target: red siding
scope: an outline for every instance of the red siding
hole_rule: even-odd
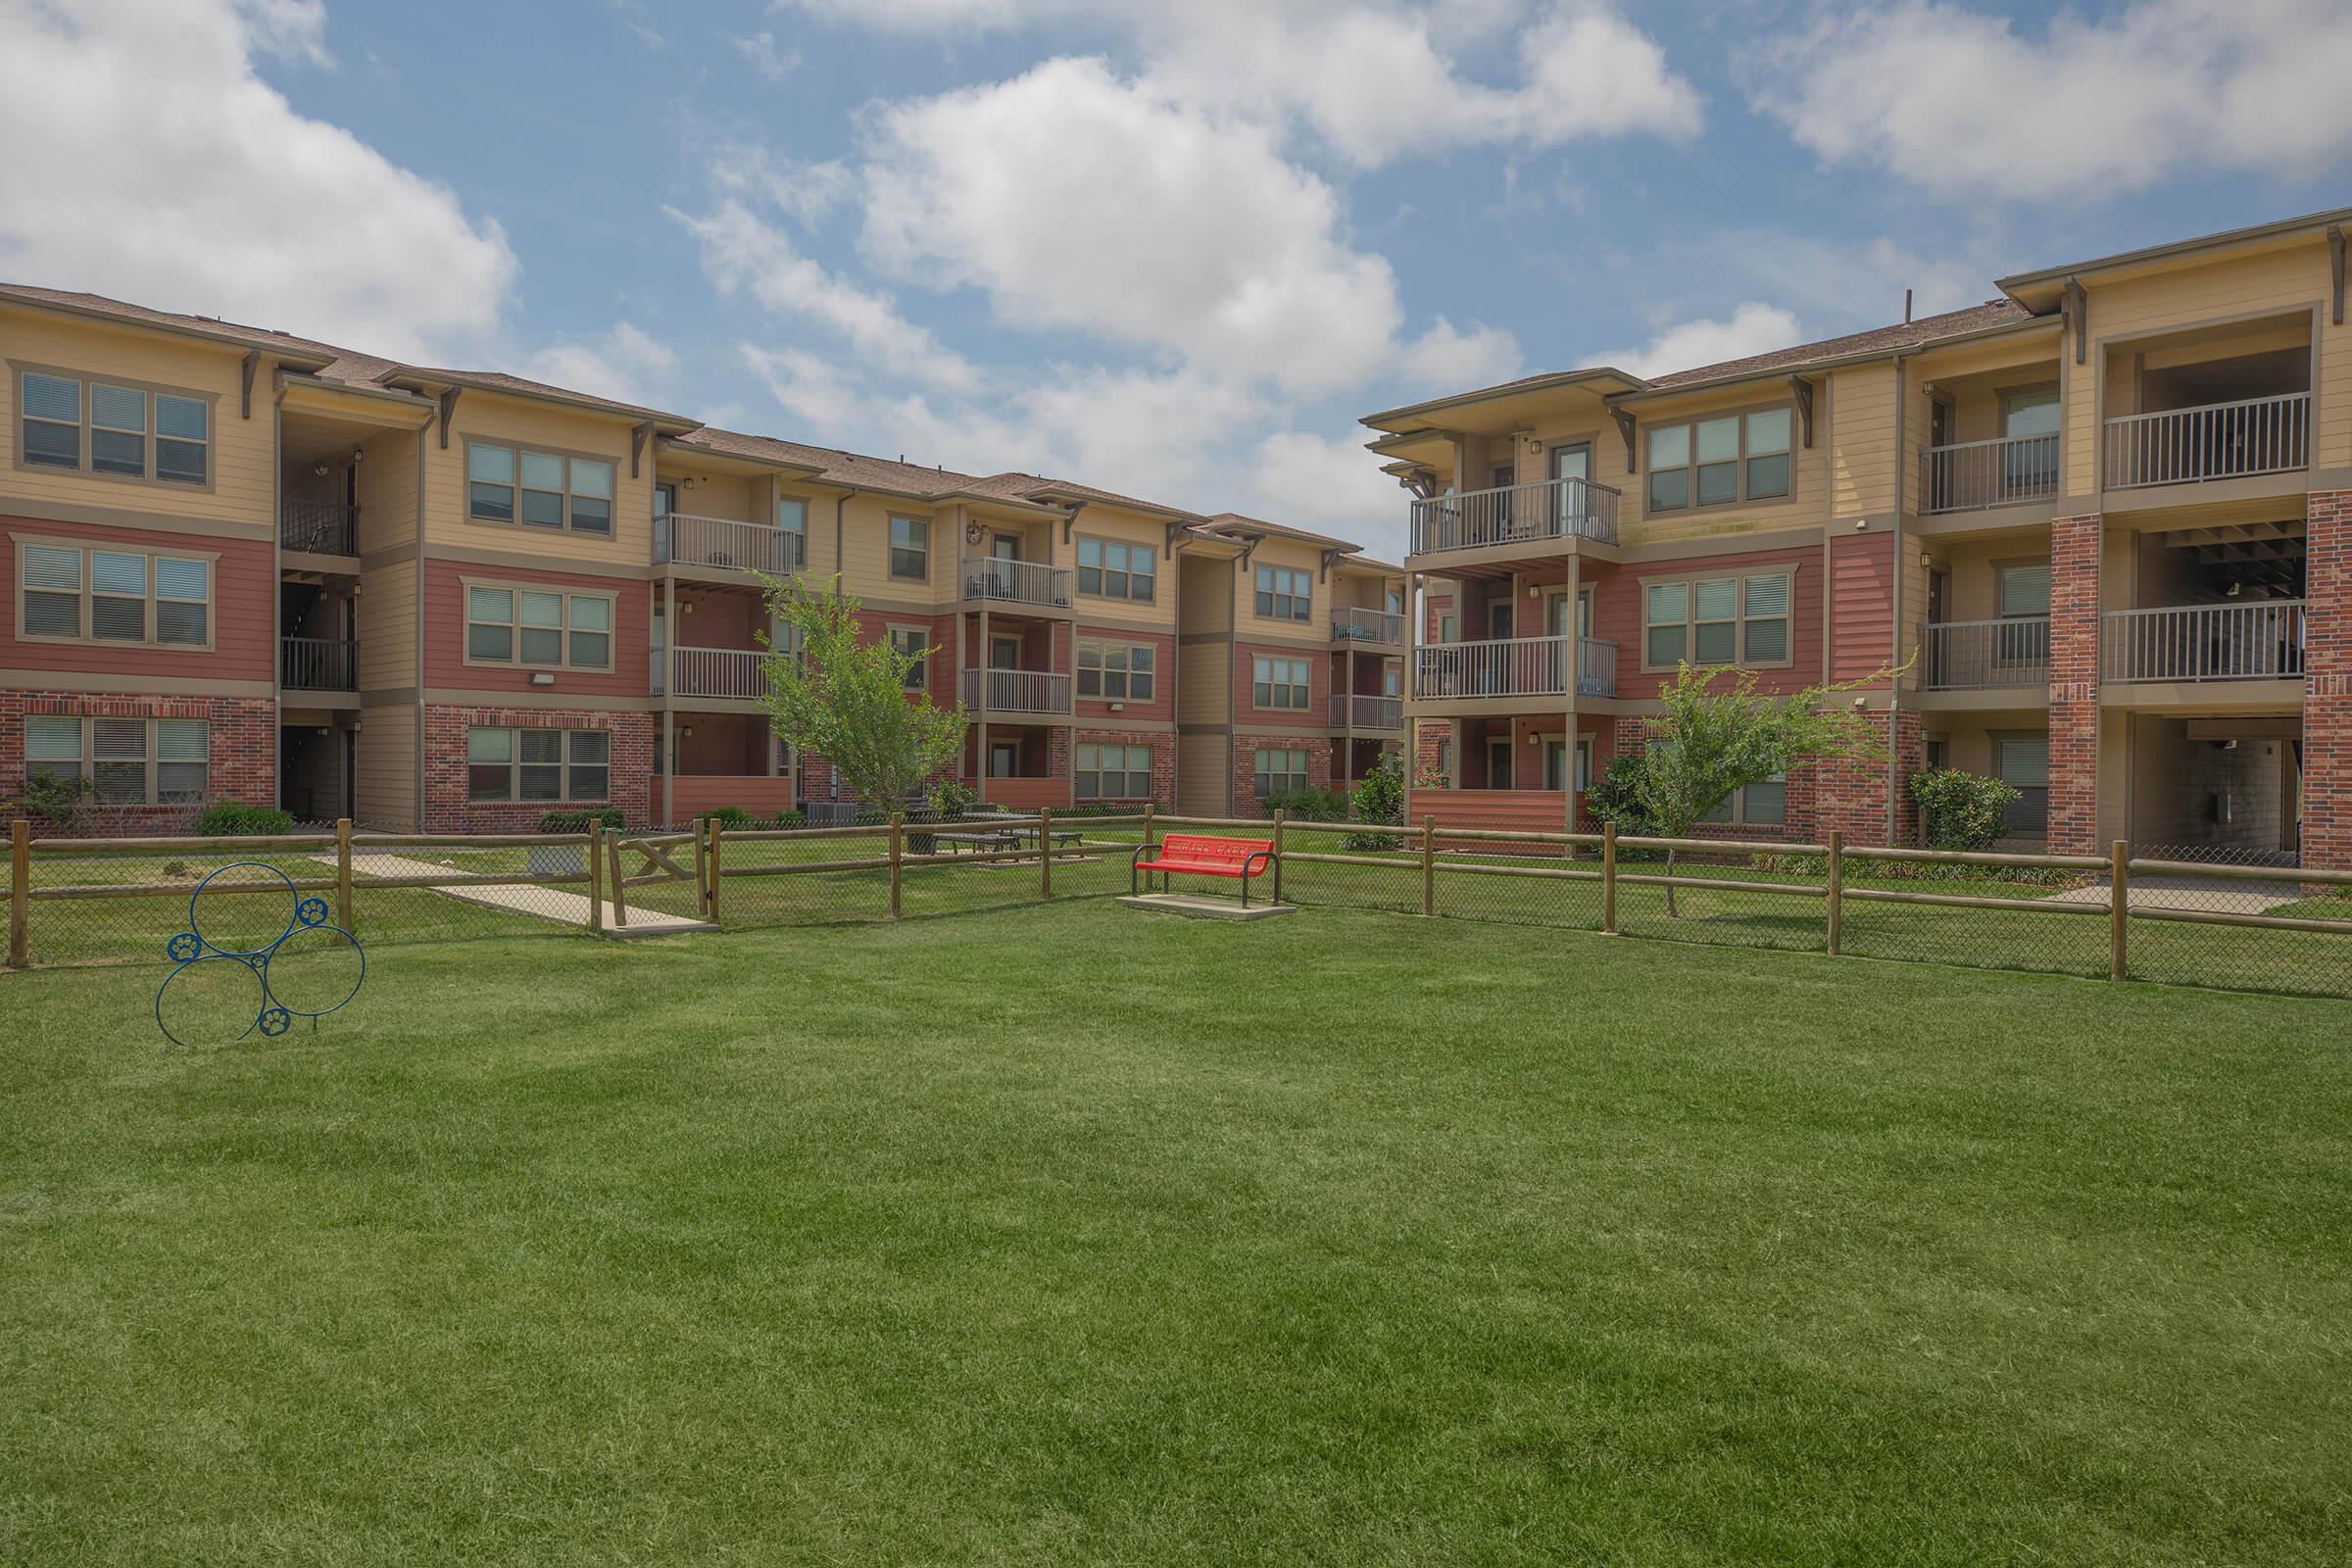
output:
[[[991,778],[983,781],[985,799],[990,804],[1030,810],[1043,807],[1065,808],[1071,805],[1071,780],[1066,776],[1055,778]]]
[[[1601,577],[1595,585],[1593,636],[1616,642],[1618,653],[1617,697],[1627,700],[1654,700],[1665,675],[1642,672],[1642,609],[1643,582],[1788,567],[1792,573],[1790,666],[1761,671],[1760,690],[1792,693],[1818,681],[1821,668],[1822,562],[1818,551],[1733,554],[1624,566]]]
[[[770,816],[794,807],[793,784],[790,777],[707,775],[680,774],[672,780],[670,813],[673,823],[690,822],[695,816],[727,806],[737,806],[757,816]],[[657,805],[661,798],[661,781],[657,777],[652,784],[652,798]]]
[[[1263,730],[1299,730],[1321,733],[1329,730],[1330,662],[1326,654],[1313,649],[1237,642],[1232,665],[1234,721],[1236,726]],[[1254,706],[1254,658],[1261,656],[1302,661],[1308,668],[1308,707],[1302,711],[1291,710],[1260,710]]]
[[[1834,539],[1831,548],[1831,681],[1838,682],[1863,679],[1892,662],[1893,534],[1881,533]]]
[[[1412,789],[1407,804],[1407,819],[1417,824],[1426,816],[1434,817],[1440,828],[1479,828],[1517,832],[1564,832],[1567,805],[1564,792],[1541,790],[1479,790]]]
[[[1174,717],[1177,654],[1175,636],[1080,625],[1076,630],[1077,640],[1128,646],[1150,646],[1154,649],[1153,698],[1148,702],[1125,702],[1116,719],[1168,721]],[[1076,716],[1081,720],[1113,718],[1106,702],[1081,697],[1076,699]],[[1075,674],[1074,651],[1069,664],[1060,666]]]
[[[0,617],[0,666],[65,672],[275,681],[275,573],[272,548],[268,542],[0,516],[0,545],[4,545],[10,606]],[[119,644],[25,642],[16,640],[20,616],[18,549],[14,536],[18,533],[158,554],[214,554],[213,651]]]
[[[530,691],[533,671],[526,667],[471,664],[465,662],[465,578],[612,594],[615,599],[612,670],[606,672],[555,669],[555,693],[643,697],[650,694],[650,600],[645,582],[585,574],[427,560],[425,579],[425,663],[427,684],[438,688],[488,691]]]

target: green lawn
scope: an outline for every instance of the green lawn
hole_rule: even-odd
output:
[[[185,1054],[151,1037],[152,969],[62,969],[0,981],[0,1563],[2338,1563],[2352,1522],[2352,1072],[2345,1005],[1322,910],[1245,927],[1198,925],[1077,900],[977,917],[765,931],[621,948],[581,938],[384,948],[363,999],[318,1033]]]

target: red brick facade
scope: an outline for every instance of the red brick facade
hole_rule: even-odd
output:
[[[1238,731],[1233,735],[1231,758],[1235,815],[1245,817],[1260,810],[1256,786],[1257,757],[1261,749],[1303,751],[1306,760],[1308,787],[1327,790],[1331,785],[1330,748],[1326,739],[1318,735],[1302,733],[1254,733]]]
[[[152,718],[200,719],[209,723],[207,801],[232,800],[249,805],[275,806],[278,793],[276,709],[268,698],[117,696],[71,692],[14,690],[0,693],[0,794],[13,796],[24,772],[26,715],[70,714],[86,718]],[[112,805],[92,802],[81,807],[74,832],[88,836],[172,835],[188,832],[204,804]]]
[[[2314,492],[2308,496],[2302,828],[2302,865],[2328,869],[2352,869],[2352,491]]]
[[[658,714],[641,711],[569,710],[536,708],[484,708],[428,706],[424,711],[424,831],[528,832],[549,812],[620,808],[629,826],[650,825],[660,805],[652,767]],[[474,803],[467,798],[467,731],[474,726],[605,730],[611,732],[609,799],[602,801]]]
[[[1149,746],[1152,750],[1151,798],[1161,809],[1172,809],[1174,806],[1177,764],[1177,738],[1172,732],[1089,728],[1079,728],[1074,733],[1074,745]],[[1091,804],[1097,800],[1129,800],[1133,797],[1096,797],[1074,796],[1073,804]]]
[[[2055,518],[2050,527],[2051,548],[2047,850],[2055,854],[2097,854],[2097,760],[2100,724],[2099,684],[2101,515]]]
[[[1909,779],[1924,768],[1924,726],[1918,712],[1897,711],[1871,714],[1879,742],[1889,756],[1861,760],[1835,760],[1790,769],[1785,783],[1784,820],[1781,824],[1706,823],[1693,828],[1693,837],[1820,843],[1835,828],[1850,845],[1885,846],[1889,843],[1888,792],[1890,784],[1898,790],[1892,843],[1916,844],[1918,832],[1918,809],[1909,797]],[[1616,719],[1614,752],[1621,756],[1644,752],[1660,721],[1648,716],[1627,716]],[[1592,763],[1596,773],[1605,765],[1597,756]]]

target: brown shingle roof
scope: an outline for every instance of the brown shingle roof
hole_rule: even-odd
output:
[[[705,426],[673,442],[679,448],[752,459],[805,469],[821,483],[878,491],[920,499],[943,499],[969,496],[1038,505],[1009,486],[976,476],[936,466],[925,466],[775,438]],[[1019,476],[1043,486],[1034,476]]]
[[[1700,382],[1729,379],[1826,361],[1834,361],[1917,347],[1937,339],[1968,334],[2031,319],[2033,315],[2013,301],[2004,299],[1831,339],[1817,341],[1745,358],[1668,373],[1647,379],[1648,390],[1661,390]]]
[[[1000,494],[1022,500],[1039,501],[1054,498],[1068,498],[1138,510],[1190,521],[1200,521],[1200,514],[1179,508],[1148,501],[1073,481],[1034,474],[1009,471],[975,480],[971,488],[983,494]]]
[[[248,345],[283,355],[324,362],[316,372],[320,378],[356,383],[374,383],[383,373],[396,368],[393,362],[278,330],[247,325],[210,317],[163,311],[91,293],[54,289],[29,284],[0,283],[0,296],[121,320],[128,324],[157,326]]]
[[[1353,543],[1231,512],[1216,514],[1207,519],[1207,526],[1214,531],[1231,534],[1246,534],[1263,533],[1333,548],[1352,553],[1362,548]]]
[[[624,416],[673,424],[682,429],[693,429],[698,422],[690,417],[522,378],[505,372],[401,366],[388,368],[378,379],[386,382],[407,379],[443,382],[494,391],[502,391],[604,410]]]

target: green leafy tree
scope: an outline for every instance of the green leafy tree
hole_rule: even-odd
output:
[[[893,807],[920,791],[936,772],[960,756],[969,719],[960,705],[941,709],[924,693],[908,694],[908,674],[936,649],[906,653],[885,639],[866,642],[859,637],[858,602],[840,590],[838,578],[818,589],[795,580],[764,577],[767,607],[775,623],[790,630],[787,649],[771,647],[762,662],[764,693],[761,700],[775,734],[796,749],[822,756],[861,800]]]
[[[1886,683],[1896,671],[1883,669],[1854,682],[1811,687],[1784,697],[1760,693],[1756,671],[1696,668],[1685,662],[1658,693],[1665,711],[1634,785],[1634,805],[1653,835],[1686,839],[1698,821],[1727,802],[1739,789],[1779,776],[1795,764],[1836,760],[1884,760],[1886,754],[1867,715],[1838,700],[1861,686]],[[1672,884],[1667,889],[1668,913],[1678,914]],[[1669,851],[1666,869],[1672,874],[1676,852]]]
[[[1929,849],[1955,851],[1987,851],[2006,833],[2006,809],[2022,798],[2019,791],[2000,779],[1942,767],[1913,777],[1911,791],[1922,809],[1924,836]]]
[[[1359,780],[1352,794],[1353,814],[1360,823],[1376,825],[1396,825],[1403,821],[1404,795],[1400,753],[1385,754],[1376,766]],[[1394,850],[1401,848],[1404,842],[1400,834],[1357,833],[1347,836],[1342,847],[1349,851]]]

